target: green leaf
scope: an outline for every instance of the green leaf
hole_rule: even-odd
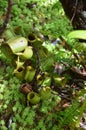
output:
[[[13,60],[15,56],[12,51],[10,47],[9,48],[8,44],[2,44],[1,47],[1,51],[7,58],[8,59]]]
[[[68,34],[68,38],[74,38],[86,40],[86,30],[75,30],[77,31],[73,31]]]

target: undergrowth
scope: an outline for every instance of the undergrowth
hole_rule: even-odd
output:
[[[80,50],[77,46],[81,44],[76,40],[71,40],[66,37],[73,29],[73,28],[69,21],[66,17],[59,1],[57,0],[51,0],[53,1],[45,0],[40,1],[38,0],[14,0],[13,3],[10,20],[6,28],[9,29],[17,36],[22,36],[28,38],[29,34],[33,34],[37,37],[41,39],[43,44],[41,45],[34,45],[38,50],[40,54],[40,68],[41,72],[45,72],[49,73],[49,75],[41,76],[43,80],[41,84],[43,88],[47,81],[43,82],[45,78],[46,80],[48,76],[52,79],[52,83],[50,87],[51,87],[52,91],[51,97],[48,98],[33,106],[27,99],[27,95],[20,92],[20,86],[27,81],[18,79],[14,74],[14,67],[10,59],[5,56],[1,51],[0,54],[0,130],[57,130],[81,130],[79,124],[81,120],[83,114],[86,110],[86,95],[85,97],[86,87],[85,82],[86,81],[82,80],[83,84],[78,83],[78,85],[73,86],[74,79],[76,80],[77,76],[73,78],[70,73],[66,73],[62,75],[66,82],[54,83],[54,78],[58,77],[62,78],[60,74],[56,72],[55,63],[58,63],[62,65],[65,73],[70,67],[71,69],[76,66],[80,68],[85,64],[86,60],[83,56],[85,57],[86,53]],[[7,4],[7,0],[1,1],[0,10],[0,26],[2,26],[4,19],[5,14],[6,16]],[[34,55],[30,62],[32,63],[33,67],[37,66],[35,51]],[[0,40],[5,39],[5,43],[7,38],[3,33]],[[65,97],[67,89],[72,92],[67,93],[69,97]],[[40,81],[38,85],[38,89],[40,92],[41,86],[40,88]],[[0,41],[0,47],[4,43]],[[61,92],[62,92],[64,97],[62,97]],[[65,104],[68,107],[64,107]],[[54,42],[57,40],[56,44]],[[79,86],[82,88],[80,90]]]

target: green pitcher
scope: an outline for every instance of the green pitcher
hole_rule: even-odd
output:
[[[7,41],[7,45],[10,47],[14,54],[20,52],[24,50],[28,44],[28,42],[26,38],[22,37],[18,37],[11,39]]]
[[[31,46],[27,46],[24,50],[23,52],[16,53],[16,55],[17,55],[22,59],[24,60],[31,59],[33,55],[33,51]]]
[[[31,91],[33,92],[28,93],[27,98],[30,103],[34,104],[38,104],[40,102],[40,98],[39,94],[36,94],[38,93]]]
[[[35,75],[35,69],[31,66],[27,66],[25,75],[25,79],[27,82],[31,82],[33,79]]]
[[[15,76],[19,79],[24,80],[25,70],[22,68],[20,68],[14,72]]]
[[[49,99],[51,95],[51,88],[49,87],[44,87],[40,90],[39,94],[40,93],[41,100]]]

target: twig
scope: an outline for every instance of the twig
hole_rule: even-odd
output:
[[[11,114],[8,121],[8,130],[11,130],[13,117],[13,114]]]
[[[0,29],[0,35],[3,33],[7,26],[8,22],[10,18],[11,11],[12,7],[12,0],[8,0],[8,5],[6,17],[2,26]]]
[[[71,71],[75,74],[80,78],[86,80],[86,73],[81,72],[80,69],[76,68],[78,67],[73,67],[72,69],[71,67]]]
[[[36,55],[37,59],[37,65],[35,75],[33,81],[32,79],[32,84],[31,85],[33,90],[36,91],[37,91],[37,75],[38,75],[40,71],[40,67],[41,63],[40,60],[40,56],[37,48],[32,45],[33,47],[33,49]],[[34,86],[35,84],[35,88]]]
[[[77,8],[78,0],[76,0],[75,7],[75,9],[73,15],[71,19],[71,23],[72,23],[76,14]]]

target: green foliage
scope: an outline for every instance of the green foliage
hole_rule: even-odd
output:
[[[68,123],[71,129],[77,128],[76,129],[78,128],[79,130],[79,124],[84,111],[86,110],[85,108],[86,106],[86,101],[85,103],[86,98],[84,94],[85,94],[85,91],[84,93],[82,89],[79,93],[78,97],[75,99],[74,98],[74,102],[72,104],[72,106],[71,106],[58,114],[58,119],[59,117],[58,121],[59,119],[58,129],[56,130],[59,130],[63,128],[61,127],[68,125]],[[81,103],[82,102],[78,99],[84,95],[83,103]],[[81,106],[79,105],[81,104]]]
[[[13,130],[31,130],[29,129],[36,130],[64,130],[64,128],[68,126],[71,130],[79,128],[79,124],[83,113],[86,109],[86,100],[85,93],[86,91],[84,87],[75,95],[72,93],[74,96],[72,100],[70,101],[71,105],[63,110],[62,105],[66,100],[61,98],[59,91],[66,88],[66,86],[69,86],[68,89],[71,89],[71,84],[70,82],[71,76],[67,74],[61,76],[55,72],[55,63],[59,63],[63,65],[64,71],[71,69],[75,66],[79,68],[86,64],[86,43],[81,44],[77,41],[71,38],[78,38],[86,39],[85,36],[80,35],[81,32],[76,33],[76,37],[74,32],[68,33],[73,29],[69,21],[66,17],[59,1],[57,0],[41,0],[43,1],[35,0],[13,0],[14,4],[12,7],[11,18],[7,27],[7,29],[12,31],[16,36],[22,36],[28,39],[29,34],[33,34],[37,38],[35,43],[30,43],[31,45],[34,44],[39,53],[40,57],[40,73],[36,76],[40,76],[37,86],[32,87],[38,87],[37,93],[44,87],[51,87],[51,96],[47,99],[46,99],[35,105],[30,104],[27,100],[27,96],[19,92],[21,84],[27,82],[24,80],[19,80],[13,73],[16,68],[14,64],[10,60],[10,56],[8,59],[0,50],[0,108],[0,130],[7,130],[9,126]],[[5,15],[4,11],[7,6],[7,0],[3,0],[5,1],[0,1],[1,3],[0,14],[0,18],[3,19],[3,15]],[[36,69],[37,63],[38,65],[36,55],[33,48],[33,57],[29,61],[31,66]],[[59,83],[54,84],[54,77],[59,79],[63,78],[68,82],[64,84],[66,85],[62,85],[63,81]],[[21,68],[26,67],[27,62],[22,59],[16,56],[16,62],[19,63],[19,61],[24,62],[24,66]],[[55,44],[51,41],[58,38],[60,43]],[[3,36],[7,40],[8,38],[5,32],[1,37],[3,40]],[[0,26],[4,22],[1,19]],[[39,74],[43,72],[45,75]],[[72,91],[76,92],[77,91],[73,89]],[[43,39],[47,36],[46,40]],[[77,54],[76,58],[74,54]],[[0,44],[3,45],[2,41]],[[11,124],[9,123],[11,119]],[[9,37],[11,38],[9,33]],[[83,99],[83,101],[79,99]],[[85,84],[82,85],[85,86]],[[8,41],[3,41],[6,42]],[[1,45],[0,48],[1,50]]]
[[[39,33],[40,32],[45,35],[49,35],[53,37],[58,37],[60,35],[67,35],[67,33],[73,28],[68,26],[69,22],[67,18],[65,16],[62,7],[61,9],[61,5],[58,0],[57,2],[56,0],[50,2],[49,0],[47,2],[46,0],[42,1],[32,1],[24,0],[26,1],[20,0],[22,1],[16,0],[14,0],[14,4],[15,3],[12,7],[11,17],[12,17],[9,24],[11,25],[11,28],[14,28],[16,33],[20,35],[22,35],[26,37],[29,33],[29,32],[34,31],[35,33]],[[5,3],[7,3],[7,0],[6,0],[1,4],[2,6],[1,10],[3,13],[3,8],[6,7]],[[57,13],[54,13],[55,12]]]

